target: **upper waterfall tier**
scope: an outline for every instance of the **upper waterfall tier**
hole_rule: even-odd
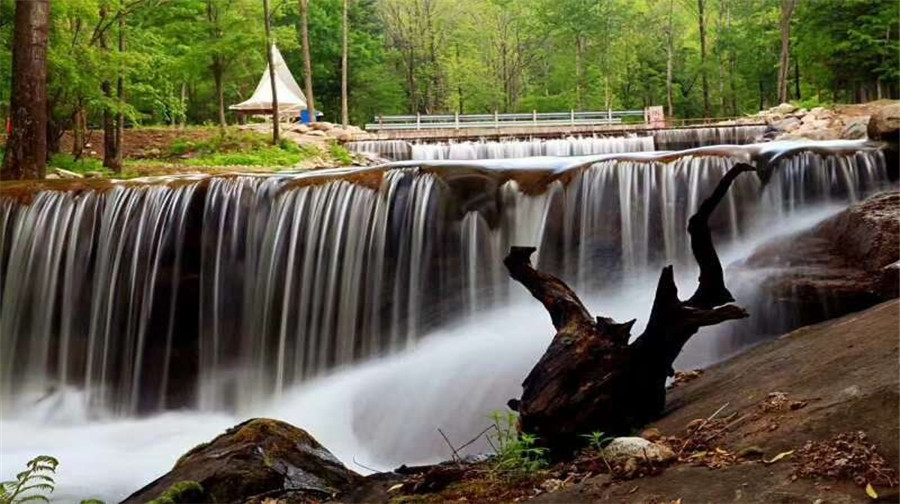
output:
[[[414,345],[429,330],[472,313],[505,304],[519,291],[511,291],[500,261],[511,245],[538,245],[537,265],[587,292],[686,258],[690,253],[683,227],[698,203],[736,161],[757,161],[762,177],[740,178],[712,222],[717,238],[730,243],[755,224],[774,222],[817,202],[849,203],[888,183],[888,168],[877,145],[860,142],[769,143],[676,153],[642,153],[510,160],[405,162],[376,167],[261,176],[176,177],[126,183],[57,181],[0,184],[0,392],[4,401],[30,400],[62,387],[84,387],[92,404],[126,414],[189,405],[218,408],[247,404],[331,368]]]
[[[465,160],[522,158],[540,156],[574,156],[651,151],[666,151],[681,150],[714,145],[741,145],[753,143],[761,140],[766,127],[757,125],[738,125],[734,126],[718,126],[646,131],[626,136],[572,136],[554,139],[536,138],[512,138],[496,140],[456,140],[432,142],[408,142],[404,140],[372,140],[351,142],[347,145],[351,151],[368,154],[392,161],[411,160]]]

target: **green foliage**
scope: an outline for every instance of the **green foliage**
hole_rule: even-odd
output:
[[[15,481],[0,482],[0,504],[16,504],[41,501],[49,503],[48,495],[53,492],[55,485],[53,477],[59,464],[58,460],[49,456],[41,455],[27,462],[27,469],[17,474]]]
[[[604,432],[595,431],[587,435],[582,435],[588,442],[588,447],[596,451],[599,451],[606,447],[609,443],[615,439],[615,438],[611,436],[607,436]]]
[[[574,109],[630,109],[667,104],[667,69],[670,61],[672,98],[676,115],[687,118],[702,115],[701,71],[707,73],[713,115],[738,115],[776,104],[780,41],[780,4],[772,0],[706,1],[707,60],[701,65],[697,1],[653,0],[444,0],[355,0],[350,2],[349,61],[350,121],[361,126],[378,114],[463,112],[468,113],[555,111]],[[103,112],[123,113],[131,124],[218,124],[221,105],[228,120],[234,121],[226,106],[250,97],[266,65],[261,1],[255,0],[194,0],[129,2],[125,20],[126,51],[117,51],[118,28],[114,18],[119,14],[117,3],[106,0],[67,0],[54,3],[48,54],[53,120],[59,127],[68,128],[76,111],[84,111],[92,127],[100,127]],[[895,0],[817,0],[797,2],[790,37],[792,66],[789,87],[792,100],[818,96],[821,104],[900,96],[900,21]],[[316,104],[329,121],[340,120],[342,0],[310,1],[309,29]],[[272,17],[274,37],[295,77],[302,83],[303,67],[299,42],[299,1],[274,2]],[[11,75],[13,22],[0,22],[0,75]],[[0,79],[0,121],[8,115],[10,79]],[[103,93],[102,82],[114,83],[124,77],[125,99]],[[16,1],[0,0],[0,20],[13,20]]]
[[[534,472],[545,468],[549,465],[547,448],[536,447],[537,437],[532,435],[518,432],[517,425],[518,418],[515,413],[496,410],[491,413],[490,418],[495,428],[495,432],[491,434],[492,444],[496,452],[492,465],[493,470],[498,471],[525,472]]]
[[[197,481],[181,481],[172,485],[157,498],[151,501],[150,504],[177,504],[195,502],[202,497],[204,491],[202,486]]]
[[[342,166],[352,165],[353,160],[352,154],[344,147],[336,142],[333,141],[329,143],[328,151],[331,158]]]
[[[112,174],[107,168],[103,167],[100,159],[84,156],[76,160],[73,155],[60,153],[52,155],[48,163],[49,168],[57,168],[81,174],[89,172],[97,172],[106,175]]]

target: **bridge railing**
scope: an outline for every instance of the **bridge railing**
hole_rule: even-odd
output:
[[[590,126],[622,123],[624,118],[637,117],[642,121],[646,120],[645,110],[561,112],[542,113],[468,114],[412,115],[376,116],[373,123],[366,124],[365,129],[369,131],[453,129],[556,126]]]

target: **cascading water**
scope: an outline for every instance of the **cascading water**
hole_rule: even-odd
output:
[[[574,156],[649,151],[653,151],[653,138],[646,136],[608,137],[570,137],[565,138],[520,140],[515,139],[496,141],[471,141],[428,143],[414,143],[411,147],[411,160],[463,160],[520,158],[542,156]]]
[[[767,128],[765,125],[737,125],[735,126],[717,126],[659,130],[653,133],[655,149],[663,151],[675,151],[713,145],[740,145],[749,144],[760,141]]]
[[[760,141],[766,129],[765,125],[736,125],[660,130],[644,135],[614,136],[571,136],[553,139],[516,139],[465,141],[418,142],[412,143],[402,140],[369,140],[348,142],[347,147],[353,152],[364,153],[391,161],[410,160],[457,160],[506,159],[545,156],[575,156],[652,151],[656,150],[673,151],[715,145],[742,145]]]
[[[660,265],[683,262],[690,254],[683,223],[733,162],[757,159],[769,183],[750,176],[740,178],[711,223],[726,255],[757,228],[783,222],[818,202],[843,203],[857,199],[888,181],[884,155],[863,142],[805,144],[765,144],[725,149],[708,148],[673,155],[648,153],[518,161],[405,163],[360,170],[334,170],[294,175],[217,177],[121,184],[94,190],[45,189],[33,194],[15,187],[0,192],[0,303],[0,375],[5,418],[21,418],[40,404],[47,411],[81,404],[95,415],[105,411],[125,415],[174,408],[204,409],[243,415],[263,411],[306,427],[341,456],[367,450],[387,463],[428,459],[438,453],[431,438],[436,423],[450,422],[450,431],[464,437],[486,412],[503,405],[552,334],[543,311],[528,304],[527,294],[511,285],[500,262],[511,244],[539,246],[538,266],[563,278],[590,299],[600,292],[601,311],[617,317],[644,316],[645,302]],[[409,394],[416,394],[422,428],[411,427],[392,415],[409,411]],[[324,372],[362,360],[370,363],[322,380]],[[52,397],[71,390],[83,391],[56,401]],[[422,343],[424,334],[445,334]],[[405,428],[392,436],[392,424]],[[460,334],[452,328],[469,323]]]

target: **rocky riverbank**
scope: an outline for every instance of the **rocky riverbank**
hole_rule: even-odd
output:
[[[881,100],[875,102],[851,105],[836,105],[832,107],[815,107],[808,110],[789,103],[784,103],[747,118],[747,122],[764,122],[771,128],[767,135],[772,140],[797,140],[804,139],[815,140],[864,139],[897,142],[900,125],[900,101]]]

